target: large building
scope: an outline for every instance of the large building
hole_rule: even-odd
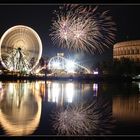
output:
[[[116,43],[113,48],[113,58],[116,59],[125,58],[129,58],[130,60],[134,60],[136,62],[140,62],[140,40],[134,40],[132,41],[128,41]]]

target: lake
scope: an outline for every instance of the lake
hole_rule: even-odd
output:
[[[45,136],[50,135],[140,135],[140,82],[124,83],[107,83],[101,82],[99,83],[89,82],[59,81],[36,81],[32,82],[26,81],[21,81],[11,82],[1,81],[0,84],[0,135],[12,136],[45,135]]]

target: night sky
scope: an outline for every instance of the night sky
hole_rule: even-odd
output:
[[[50,57],[54,56],[58,52],[64,52],[66,57],[71,57],[75,58],[78,62],[86,66],[90,66],[96,63],[97,62],[101,62],[104,60],[111,60],[112,58],[112,47],[111,45],[109,49],[105,49],[105,50],[102,54],[98,54],[98,53],[94,55],[86,53],[79,53],[67,49],[63,49],[58,46],[54,46],[49,35],[50,31],[52,17],[54,17],[53,11],[58,9],[59,5],[55,4],[37,5],[33,4],[29,5],[30,4],[22,5],[17,4],[19,5],[12,4],[14,5],[0,5],[0,36],[2,36],[5,31],[11,27],[19,24],[28,26],[34,29],[39,35],[42,41],[43,47],[43,56],[47,56]],[[109,15],[111,15],[113,20],[116,24],[117,31],[116,34],[116,38],[114,42],[114,44],[121,41],[140,39],[140,5],[121,5],[123,4],[116,5],[118,4],[110,5],[102,5],[100,4],[97,11],[101,11],[102,12],[108,10],[109,10]]]

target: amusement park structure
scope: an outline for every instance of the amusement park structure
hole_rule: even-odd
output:
[[[0,57],[1,63],[5,69],[9,70],[7,71],[17,72],[21,72],[30,73],[37,65],[38,64],[42,54],[42,43],[40,38],[38,34],[31,28],[27,26],[22,25],[18,25],[12,27],[5,32],[1,38],[0,43]]]
[[[38,68],[37,66],[33,73],[38,74],[43,70],[48,70],[49,72],[48,76],[49,75],[60,76],[72,75],[81,74],[91,74],[90,70],[87,68],[79,64],[74,61],[64,57],[64,53],[57,53],[57,55],[52,57],[52,58],[49,59],[48,64],[44,64],[43,66],[38,65]]]
[[[79,64],[72,60],[66,58],[62,55],[58,53],[58,54],[50,59],[48,65],[48,69],[52,71],[52,73],[59,74],[63,74],[61,75],[66,74],[81,74],[79,73],[86,74],[90,74],[90,70],[83,66]]]
[[[27,26],[22,25],[18,25],[10,28],[2,35],[0,42],[0,59],[2,66],[7,72],[8,75],[8,73],[29,74],[40,74],[43,69],[46,72],[42,74],[46,74],[47,69],[49,71],[49,74],[56,75],[60,76],[64,75],[83,74],[89,74],[91,73],[89,69],[79,64],[74,61],[67,58],[65,58],[63,53],[57,53],[57,55],[49,59],[48,63],[40,66],[40,62],[42,54],[42,43],[40,38],[38,34],[31,28]]]

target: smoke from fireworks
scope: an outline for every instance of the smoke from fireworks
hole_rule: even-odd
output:
[[[111,109],[108,108],[108,104],[105,104],[101,107],[103,108],[98,108],[98,104],[95,102],[89,105],[83,104],[69,106],[65,109],[60,111],[56,111],[53,115],[53,127],[57,132],[57,134],[66,135],[80,135],[101,134],[108,134],[112,132],[110,131],[113,126],[113,121],[114,121],[111,114]]]
[[[65,47],[69,49],[73,49],[77,51],[84,51],[93,53],[97,50],[101,53],[104,49],[104,47],[110,47],[108,46],[114,42],[115,36],[114,32],[116,31],[115,24],[112,20],[111,16],[107,16],[108,11],[106,11],[102,13],[96,12],[98,7],[92,8],[90,6],[70,5],[65,5],[60,7],[58,11],[55,11],[56,17],[53,21],[50,35],[52,39],[55,44],[57,43],[61,47]]]

